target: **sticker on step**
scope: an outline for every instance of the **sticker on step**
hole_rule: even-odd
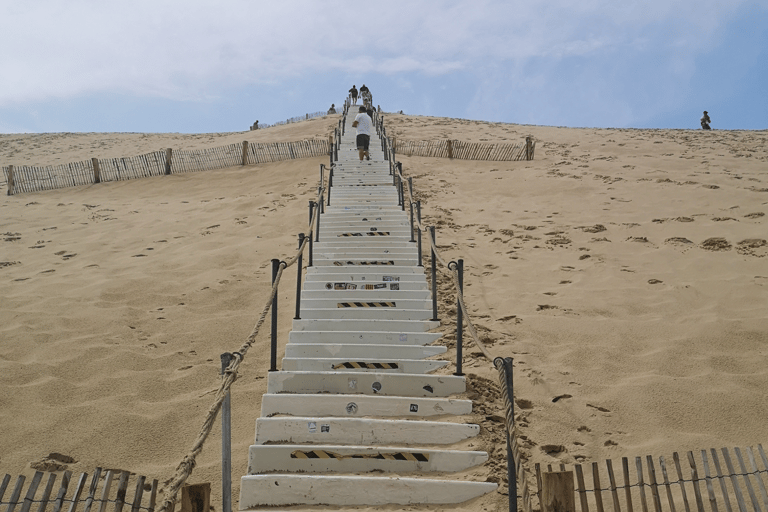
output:
[[[391,290],[399,290],[399,283],[390,283],[389,288]]]
[[[357,289],[357,285],[352,283],[333,283],[333,289],[336,290],[353,290]]]
[[[365,290],[386,289],[387,286],[386,283],[380,283],[378,284],[366,284],[365,286]]]
[[[410,404],[409,409],[411,413],[417,413],[418,411],[418,404]]]
[[[330,431],[330,424],[325,424],[321,425],[321,433],[329,433]]]
[[[401,277],[397,276],[382,276],[382,281],[388,282],[395,281],[399,281]]]
[[[317,423],[315,422],[308,422],[308,429],[309,433],[316,433],[317,431]]]
[[[408,335],[405,333],[400,333],[399,337],[399,341],[402,342],[406,342],[408,338]]]

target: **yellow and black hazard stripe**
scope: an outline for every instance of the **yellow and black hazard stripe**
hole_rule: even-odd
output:
[[[387,307],[396,307],[396,302],[341,302],[337,304],[337,308],[352,308],[357,307],[364,308]]]
[[[398,369],[399,367],[398,363],[369,362],[355,362],[349,361],[332,365],[332,369],[340,369],[344,368],[349,369]]]
[[[291,453],[290,457],[294,459],[355,459],[391,460],[420,462],[429,462],[430,453],[410,452],[382,452],[374,453],[352,454],[345,455],[325,450],[296,450]]]
[[[373,231],[369,232],[366,232],[366,235],[371,236],[389,236],[390,234],[390,232]]]

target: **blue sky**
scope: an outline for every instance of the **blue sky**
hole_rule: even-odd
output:
[[[386,2],[217,0],[133,0],[129,2],[77,0],[0,1],[0,132],[225,132],[246,130],[254,120],[271,123],[341,103],[352,84],[369,86],[377,103],[386,111],[529,124],[583,127],[696,128],[703,109],[709,111],[715,129],[768,129],[768,0],[641,0],[630,2],[611,0],[440,1],[394,0]]]

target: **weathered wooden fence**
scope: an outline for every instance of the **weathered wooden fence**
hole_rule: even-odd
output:
[[[329,155],[330,143],[326,138],[289,142],[259,143],[242,142],[219,147],[196,150],[163,150],[132,157],[103,159],[94,158],[85,161],[53,166],[12,166],[2,167],[2,177],[7,185],[9,195],[47,190],[105,182],[125,180],[176,173],[202,171],[236,166]]]
[[[627,457],[622,458],[620,468],[609,459],[603,465],[596,462],[587,465],[577,464],[572,467],[575,473],[574,502],[579,502],[581,512],[603,512],[607,509],[617,512],[638,510],[660,512],[675,512],[679,510],[703,512],[759,512],[768,511],[768,494],[766,490],[766,476],[768,472],[768,460],[762,446],[758,444],[757,448],[732,449],[735,459],[727,448],[702,450],[698,453],[690,451],[682,458],[677,452],[673,453],[671,462],[661,455],[656,461],[652,456],[636,457],[632,463]],[[541,511],[546,511],[547,507],[542,500],[542,467],[537,463],[536,470]],[[561,464],[559,471],[572,471]],[[550,465],[546,471],[553,472]]]
[[[18,512],[30,512],[34,506],[34,512],[45,512],[50,504],[53,512],[63,512],[65,506],[67,512],[75,512],[81,504],[84,512],[105,512],[109,505],[113,512],[121,512],[125,506],[132,512],[154,512],[158,483],[157,479],[149,482],[145,476],[137,476],[134,485],[128,485],[131,475],[128,471],[111,470],[103,471],[100,467],[94,471],[87,489],[88,473],[82,473],[77,480],[76,485],[72,486],[72,471],[64,471],[56,488],[57,473],[50,473],[36,472],[32,478],[26,492],[23,492],[26,479],[23,475],[18,477],[10,494],[6,500],[5,495],[12,477],[7,473],[0,484],[0,506],[6,505],[5,512],[14,512],[18,507]],[[42,481],[46,480],[43,488]]]
[[[535,141],[528,137],[524,143],[513,144],[464,142],[456,140],[415,140],[393,139],[394,148],[398,154],[408,156],[441,157],[468,160],[509,161],[522,160],[532,160],[535,148]]]
[[[306,120],[327,115],[327,111],[319,111],[312,113],[308,113],[303,116],[298,116],[288,119],[284,121],[280,121],[272,124],[259,125],[259,129],[263,129],[275,126],[289,124]]]

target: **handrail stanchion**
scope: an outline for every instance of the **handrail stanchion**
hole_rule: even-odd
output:
[[[314,228],[315,234],[315,242],[319,242],[320,224],[320,205],[316,203],[317,211],[316,220]]]
[[[514,414],[513,359],[508,357],[504,358],[498,357],[494,359],[493,363],[499,372],[499,379],[501,386],[501,392],[505,407],[507,447],[508,480],[509,512],[517,512],[517,493],[516,466],[512,449],[512,441],[514,430]]]
[[[273,298],[271,308],[271,348],[270,371],[277,371],[277,327],[278,319],[277,314],[278,298],[278,294],[276,293]],[[273,287],[276,280],[280,263],[280,259],[272,259],[272,281]]]
[[[459,295],[463,295],[463,259],[459,259],[458,262],[452,262],[448,265],[450,270],[451,264],[455,265],[458,272],[459,289],[457,295],[457,313],[456,336],[456,366],[457,370],[453,375],[460,376],[464,375],[462,371],[463,349],[463,312],[461,306],[461,301]]]
[[[301,288],[302,267],[303,251],[298,253],[297,268],[298,266],[297,275],[296,305],[295,315],[294,319],[297,320],[301,319],[300,314]],[[301,249],[303,242],[304,244],[305,234],[304,233],[299,233],[299,249]]]
[[[221,411],[222,423],[222,512],[232,512],[231,499],[232,490],[231,479],[231,399],[230,392],[228,389],[222,403]],[[223,379],[226,374],[226,370],[235,358],[234,354],[227,352],[220,355],[221,363],[221,373]]]
[[[416,242],[415,238],[414,225],[414,203],[410,201],[409,205],[410,211],[410,229],[411,235],[410,242]]]
[[[418,234],[417,246],[418,250],[418,266],[423,268],[422,255],[422,240],[421,219],[421,208],[420,201],[416,201],[417,216],[418,224],[417,226]]]
[[[333,180],[334,170],[335,169],[331,168],[329,174],[328,192],[327,197],[327,205],[330,206],[331,204],[331,190],[333,186]]]
[[[432,240],[431,249],[431,278],[432,294],[433,312],[432,321],[438,321],[437,292],[436,254],[434,248],[436,245],[435,226],[430,226],[430,235]]]
[[[309,244],[308,267],[313,267],[313,252],[314,226],[310,226],[309,240]],[[314,211],[314,206],[315,202],[310,200],[309,203],[309,220],[311,223]]]
[[[408,177],[408,181],[409,203],[410,208],[411,228],[411,242],[415,242],[414,236],[413,225],[413,218],[414,220],[413,211],[413,204],[412,200],[413,196],[413,182],[412,177]],[[404,199],[405,201],[405,196]]]
[[[399,187],[400,203],[402,212],[403,211],[405,211],[405,200],[404,187],[404,183],[402,179],[400,179]]]

